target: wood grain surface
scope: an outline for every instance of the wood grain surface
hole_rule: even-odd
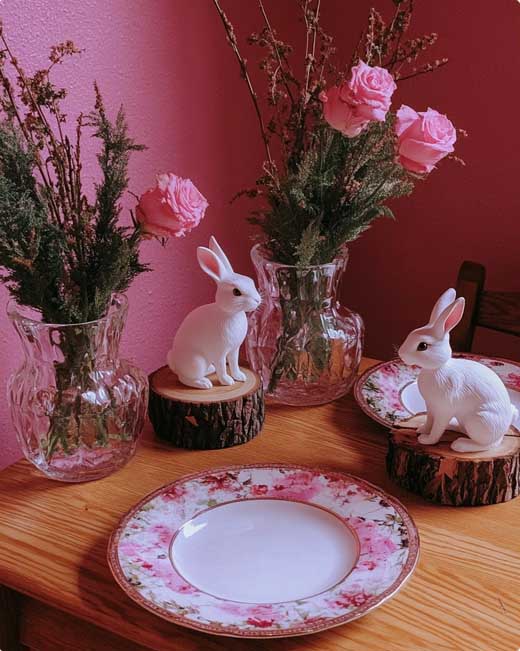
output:
[[[481,297],[478,314],[477,323],[482,326],[502,332],[515,335],[520,337],[520,292],[504,292],[484,291]]]
[[[485,267],[479,263],[468,261],[464,261],[459,270],[456,287],[457,296],[463,296],[465,299],[465,308],[462,318],[450,335],[452,349],[458,352],[470,352],[471,350],[476,327],[477,327],[479,302],[485,285],[486,273]]]
[[[52,608],[68,613],[129,640],[135,645],[163,651],[516,651],[520,643],[520,498],[503,504],[474,508],[456,508],[431,504],[391,483],[385,472],[386,429],[367,419],[350,396],[329,405],[311,408],[269,407],[263,432],[257,438],[243,446],[212,451],[191,451],[163,446],[150,440],[143,442],[135,458],[125,468],[110,477],[90,484],[67,485],[47,480],[23,460],[0,473],[0,582]],[[403,501],[417,523],[421,537],[421,554],[416,572],[398,595],[374,612],[353,623],[329,631],[305,637],[258,641],[214,637],[174,626],[141,609],[122,593],[111,577],[106,560],[107,539],[123,514],[137,501],[160,486],[187,473],[225,465],[257,462],[290,462],[321,466],[356,474],[383,487]],[[110,651],[102,637],[95,651]],[[54,651],[54,647],[41,648],[36,651]]]
[[[171,400],[187,403],[200,403],[229,402],[250,394],[256,392],[260,383],[260,377],[248,368],[242,366],[241,370],[245,373],[247,379],[243,382],[236,382],[230,386],[221,385],[215,373],[208,375],[214,386],[210,389],[199,389],[187,386],[181,383],[176,375],[167,366],[163,366],[150,376],[150,387],[153,392]]]

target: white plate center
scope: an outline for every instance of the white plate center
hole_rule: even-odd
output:
[[[358,540],[345,523],[334,515],[318,507],[304,503],[267,499],[254,499],[223,504],[198,515],[183,525],[172,545],[170,555],[173,564],[185,580],[204,592],[228,600],[252,603],[271,603],[295,600],[312,596],[330,588],[343,579],[354,568],[358,555]]]
[[[406,409],[413,415],[426,411],[426,406],[424,400],[421,395],[418,388],[417,381],[413,381],[404,388],[401,393],[401,400]]]

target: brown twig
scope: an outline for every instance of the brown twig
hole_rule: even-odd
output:
[[[299,115],[298,118],[299,126],[296,132],[296,136],[289,164],[294,166],[304,145],[304,136],[307,113],[307,106],[309,98],[309,90],[310,76],[314,65],[317,30],[321,0],[317,1],[316,9],[313,14],[312,22],[309,22],[308,15],[308,0],[306,0],[305,4],[301,5],[304,15],[304,19],[306,30],[305,63],[306,63],[305,74],[305,82],[303,91],[301,95]],[[312,45],[310,48],[310,36],[312,33]]]
[[[29,147],[35,152],[34,159],[35,164],[38,170],[43,183],[48,192],[47,198],[49,202],[50,211],[58,225],[60,224],[60,216],[59,211],[54,201],[54,188],[51,177],[47,169],[43,166],[35,144],[20,115],[14,96],[13,96],[9,79],[3,73],[0,67],[0,80],[2,81],[3,87],[8,96],[11,108],[22,133]]]
[[[58,176],[58,180],[57,187],[64,204],[65,202],[63,193],[64,191],[63,186],[66,187],[65,176],[65,170],[60,156],[58,152],[58,145],[51,127],[45,115],[40,106],[34,97],[31,88],[24,71],[18,63],[16,58],[11,51],[3,33],[4,32],[0,32],[0,38],[4,45],[5,49],[9,55],[11,64],[17,72],[32,105],[32,109],[36,112],[44,127],[54,150],[56,154],[53,158],[54,168]],[[58,220],[59,218],[59,209],[58,211]]]
[[[258,120],[260,130],[266,153],[270,166],[275,169],[274,162],[270,151],[269,140],[258,101],[258,99],[248,72],[246,62],[240,52],[233,27],[220,5],[218,0],[213,0],[214,4],[219,15],[227,35],[228,41],[236,57],[240,67],[242,75],[247,85],[255,110]]]
[[[318,0],[312,23],[313,24],[309,26],[306,9],[307,9],[307,2],[305,5],[305,13],[304,17],[307,28],[306,53],[306,61],[305,84],[303,99],[303,107],[307,103],[308,89],[309,88],[310,76],[314,64],[315,56],[315,52],[317,33],[317,25],[319,18],[321,0]],[[308,48],[308,37],[310,32],[312,32],[312,54]]]
[[[258,0],[258,4],[264,20],[264,22],[268,30],[271,37],[272,43],[279,65],[281,72],[281,78],[290,99],[292,105],[294,105],[294,99],[284,71],[283,63],[285,63],[288,68],[289,74],[292,74],[286,57],[281,54],[277,45],[275,36],[263,4],[262,0]]]
[[[394,52],[387,66],[388,70],[392,71],[397,62],[397,60],[399,49],[404,32],[405,31],[400,31],[397,41],[395,45]],[[394,30],[396,21],[401,11],[399,5],[397,5],[389,30],[389,34],[392,34]],[[413,11],[413,7],[411,4],[410,11]]]
[[[427,64],[422,68],[414,70],[413,72],[407,75],[403,76],[396,76],[395,79],[400,82],[406,80],[413,78],[420,75],[429,73],[434,71],[447,64],[449,60],[446,58],[436,61],[432,64]]]

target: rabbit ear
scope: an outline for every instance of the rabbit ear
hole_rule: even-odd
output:
[[[435,336],[441,339],[455,327],[461,320],[464,312],[465,304],[465,300],[463,297],[459,297],[441,313],[433,325]]]
[[[451,288],[443,293],[437,301],[433,309],[430,317],[429,324],[433,324],[444,310],[455,301],[456,297],[456,293],[455,289]]]
[[[218,257],[224,266],[228,273],[233,273],[233,269],[227,257],[218,243],[215,237],[211,235],[209,243],[209,247]]]
[[[226,271],[223,264],[214,252],[205,247],[197,247],[197,258],[200,266],[205,273],[206,273],[218,283],[225,277]]]

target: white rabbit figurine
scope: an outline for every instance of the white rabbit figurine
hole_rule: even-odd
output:
[[[205,389],[213,386],[207,375],[215,372],[220,383],[224,385],[233,385],[235,380],[244,381],[246,377],[239,367],[239,349],[246,336],[248,325],[246,312],[255,310],[260,304],[261,298],[252,279],[234,272],[228,259],[214,237],[212,235],[208,248],[198,247],[197,256],[200,267],[218,284],[214,303],[201,306],[189,313],[179,327],[167,357],[168,366],[175,372],[182,383],[188,386]],[[226,361],[229,366],[229,375],[226,366]]]
[[[455,416],[463,432],[470,438],[458,437],[450,447],[457,452],[474,452],[487,450],[499,446],[517,414],[517,408],[512,405],[507,391],[502,381],[491,369],[476,361],[460,358],[453,358],[449,340],[449,332],[461,321],[465,304],[464,297],[456,298],[455,289],[448,289],[439,299],[434,307],[428,324],[411,332],[399,349],[399,356],[406,364],[419,366],[421,370],[418,379],[418,387],[427,407],[427,422],[418,429],[420,444],[437,444],[451,420]]]

